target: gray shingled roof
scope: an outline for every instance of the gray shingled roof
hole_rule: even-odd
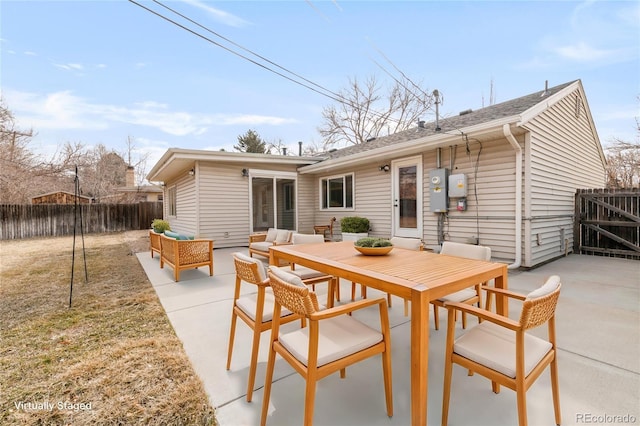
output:
[[[325,159],[332,159],[339,158],[400,143],[447,132],[455,132],[461,129],[507,117],[518,115],[526,111],[542,101],[543,90],[518,98],[483,108],[461,115],[439,119],[440,132],[435,130],[435,121],[426,123],[423,128],[417,127],[386,136],[377,138],[365,143],[351,146],[322,154]],[[560,91],[576,81],[572,81],[547,89],[545,99]]]

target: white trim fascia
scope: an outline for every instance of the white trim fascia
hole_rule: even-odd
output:
[[[174,161],[179,160],[208,161],[223,161],[229,163],[245,163],[249,162],[263,164],[298,165],[313,164],[322,161],[323,157],[306,157],[248,153],[219,151],[195,150],[176,148],[169,148],[157,162],[147,175],[148,181],[154,181],[153,177],[159,174],[169,165]]]
[[[316,173],[325,171],[340,166],[347,166],[367,163],[392,156],[396,158],[413,155],[426,150],[448,145],[461,138],[462,132],[470,136],[481,136],[482,134],[497,131],[501,131],[504,124],[512,124],[518,122],[520,118],[519,114],[480,124],[460,129],[456,134],[449,131],[412,140],[362,152],[348,156],[325,160],[311,165],[303,166],[298,170],[300,174]]]
[[[541,101],[522,113],[521,118],[517,125],[522,126],[539,115],[546,110],[550,108],[575,90],[580,87],[580,81],[576,79],[576,81],[563,89],[545,99],[541,97]]]

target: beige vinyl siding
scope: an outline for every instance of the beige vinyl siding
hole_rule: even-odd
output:
[[[191,235],[195,235],[196,231],[195,223],[196,215],[196,191],[195,178],[186,173],[173,182],[168,184],[167,189],[175,185],[176,189],[176,216],[166,216],[173,231]],[[165,215],[169,212],[165,210]]]
[[[563,255],[566,247],[569,251],[573,244],[573,227],[574,199],[577,188],[597,188],[605,186],[605,172],[595,132],[591,127],[580,91],[576,90],[525,125],[531,132],[531,142],[527,154],[530,159],[528,163],[530,208],[528,214],[531,222],[529,226],[531,245],[531,253],[523,266],[532,266]],[[576,118],[576,101],[580,105],[578,114]]]
[[[200,183],[200,210],[199,227],[201,236],[214,239],[216,248],[243,246],[248,246],[249,224],[249,178],[241,176],[241,168],[236,164],[201,164],[199,168]]]
[[[315,208],[317,193],[317,181],[312,175],[301,175],[299,174],[297,178],[297,193],[298,233],[313,234],[313,225],[328,224],[329,219],[334,216],[329,216],[325,222],[320,215],[316,216],[315,213]]]
[[[317,175],[315,179],[314,202],[316,212],[316,222],[328,224],[331,217],[336,217],[337,221],[334,225],[334,236],[340,235],[340,218],[347,216],[357,216],[369,218],[372,230],[370,236],[389,237],[391,233],[391,173],[378,170],[378,163],[361,166],[356,169],[344,168],[333,171],[329,174]],[[319,180],[329,176],[336,176],[354,173],[354,209],[320,209]]]
[[[199,166],[200,188],[199,228],[201,236],[214,239],[216,248],[247,246],[250,232],[250,213],[251,204],[249,196],[250,178],[242,176],[241,171],[243,167],[252,170],[262,170],[292,172],[297,171],[294,166],[271,165],[246,163],[241,166],[237,164],[213,163],[200,162]],[[301,207],[308,210],[309,196],[304,193],[309,190],[303,189],[303,200],[298,199],[297,209],[299,215]],[[307,214],[306,221],[313,222],[312,216]]]
[[[493,259],[510,262],[514,260],[515,246],[515,151],[505,139],[482,142],[482,151],[478,160],[479,142],[469,141],[470,158],[466,151],[466,145],[463,141],[453,149],[454,164],[449,174],[465,174],[467,179],[467,211],[457,212],[455,199],[449,199],[449,213],[444,228],[445,240],[465,243],[474,237],[479,237],[479,244],[491,247]],[[429,171],[436,168],[436,151],[425,154],[424,167],[424,231],[424,241],[427,246],[433,246],[438,244],[437,226],[438,214],[430,212]],[[441,167],[451,168],[451,150],[442,148]],[[475,173],[475,162],[478,162],[477,179]]]

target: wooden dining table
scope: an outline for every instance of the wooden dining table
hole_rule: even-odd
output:
[[[475,260],[423,251],[408,250],[394,247],[389,254],[382,256],[365,256],[356,251],[351,241],[345,242],[329,242],[322,244],[306,244],[275,246],[270,248],[270,264],[279,266],[281,261],[297,264],[328,274],[396,295],[411,302],[411,425],[427,425],[429,338],[429,302],[460,290],[494,279],[496,288],[507,288],[507,264]],[[502,315],[508,315],[507,298],[496,296],[496,312]]]

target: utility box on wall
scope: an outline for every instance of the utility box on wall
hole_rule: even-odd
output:
[[[446,213],[448,209],[448,195],[447,186],[449,171],[445,167],[444,168],[431,170],[429,175],[430,185],[430,211],[437,213]]]
[[[450,198],[458,198],[467,196],[467,179],[465,174],[451,174],[448,179],[448,194]]]

